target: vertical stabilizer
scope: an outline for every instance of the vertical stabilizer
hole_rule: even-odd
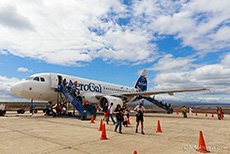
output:
[[[138,80],[135,86],[135,88],[136,88],[140,91],[146,91],[147,89],[147,70],[143,70],[143,71]]]

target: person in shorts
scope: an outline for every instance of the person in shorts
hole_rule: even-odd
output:
[[[143,108],[143,103],[141,103],[135,107],[134,110],[136,113],[136,123],[137,121],[136,128],[136,134],[138,131],[139,122],[141,121],[141,132],[144,136],[145,133],[143,131],[143,120],[144,122],[143,114],[146,112],[144,106]]]

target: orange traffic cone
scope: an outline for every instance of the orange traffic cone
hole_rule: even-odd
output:
[[[207,116],[207,111],[205,114],[206,118]]]
[[[178,116],[178,108],[176,111],[176,112]]]
[[[136,149],[133,154],[137,154],[137,153]]]
[[[107,140],[109,138],[106,137],[106,133],[105,124],[103,124],[102,128],[102,132],[100,140]]]
[[[130,119],[128,117],[127,125],[130,125]]]
[[[197,112],[196,111],[195,116],[197,116]]]
[[[155,132],[163,132],[161,130],[160,121],[158,119],[157,131]]]
[[[91,120],[90,124],[91,123],[95,123],[94,120],[94,115],[92,115]]]
[[[214,117],[214,114],[212,112],[212,117]]]
[[[199,142],[199,148],[195,150],[203,153],[208,153],[211,152],[206,149],[206,147],[205,142],[203,136],[202,131],[200,131]]]
[[[221,114],[221,119],[223,119],[223,116],[221,112],[220,116]]]
[[[102,131],[103,120],[101,119],[99,130],[100,131]]]

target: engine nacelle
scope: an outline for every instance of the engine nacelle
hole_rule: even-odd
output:
[[[90,103],[97,104],[98,103],[98,99],[95,97],[95,93],[87,93],[83,94],[83,95],[88,102]]]
[[[117,108],[117,104],[120,104],[122,108],[123,104],[123,102],[121,98],[112,96],[104,96],[100,98],[99,103],[99,107],[102,108],[104,107],[106,103],[108,103],[108,107],[112,102],[115,110],[116,106]]]

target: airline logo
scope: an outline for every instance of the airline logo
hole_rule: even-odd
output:
[[[148,84],[141,82],[137,83],[142,86],[146,86]]]
[[[78,86],[76,87],[82,91],[86,91],[97,92],[101,93],[102,91],[102,86],[100,84],[96,85],[95,83],[83,84],[78,83],[77,85]]]

